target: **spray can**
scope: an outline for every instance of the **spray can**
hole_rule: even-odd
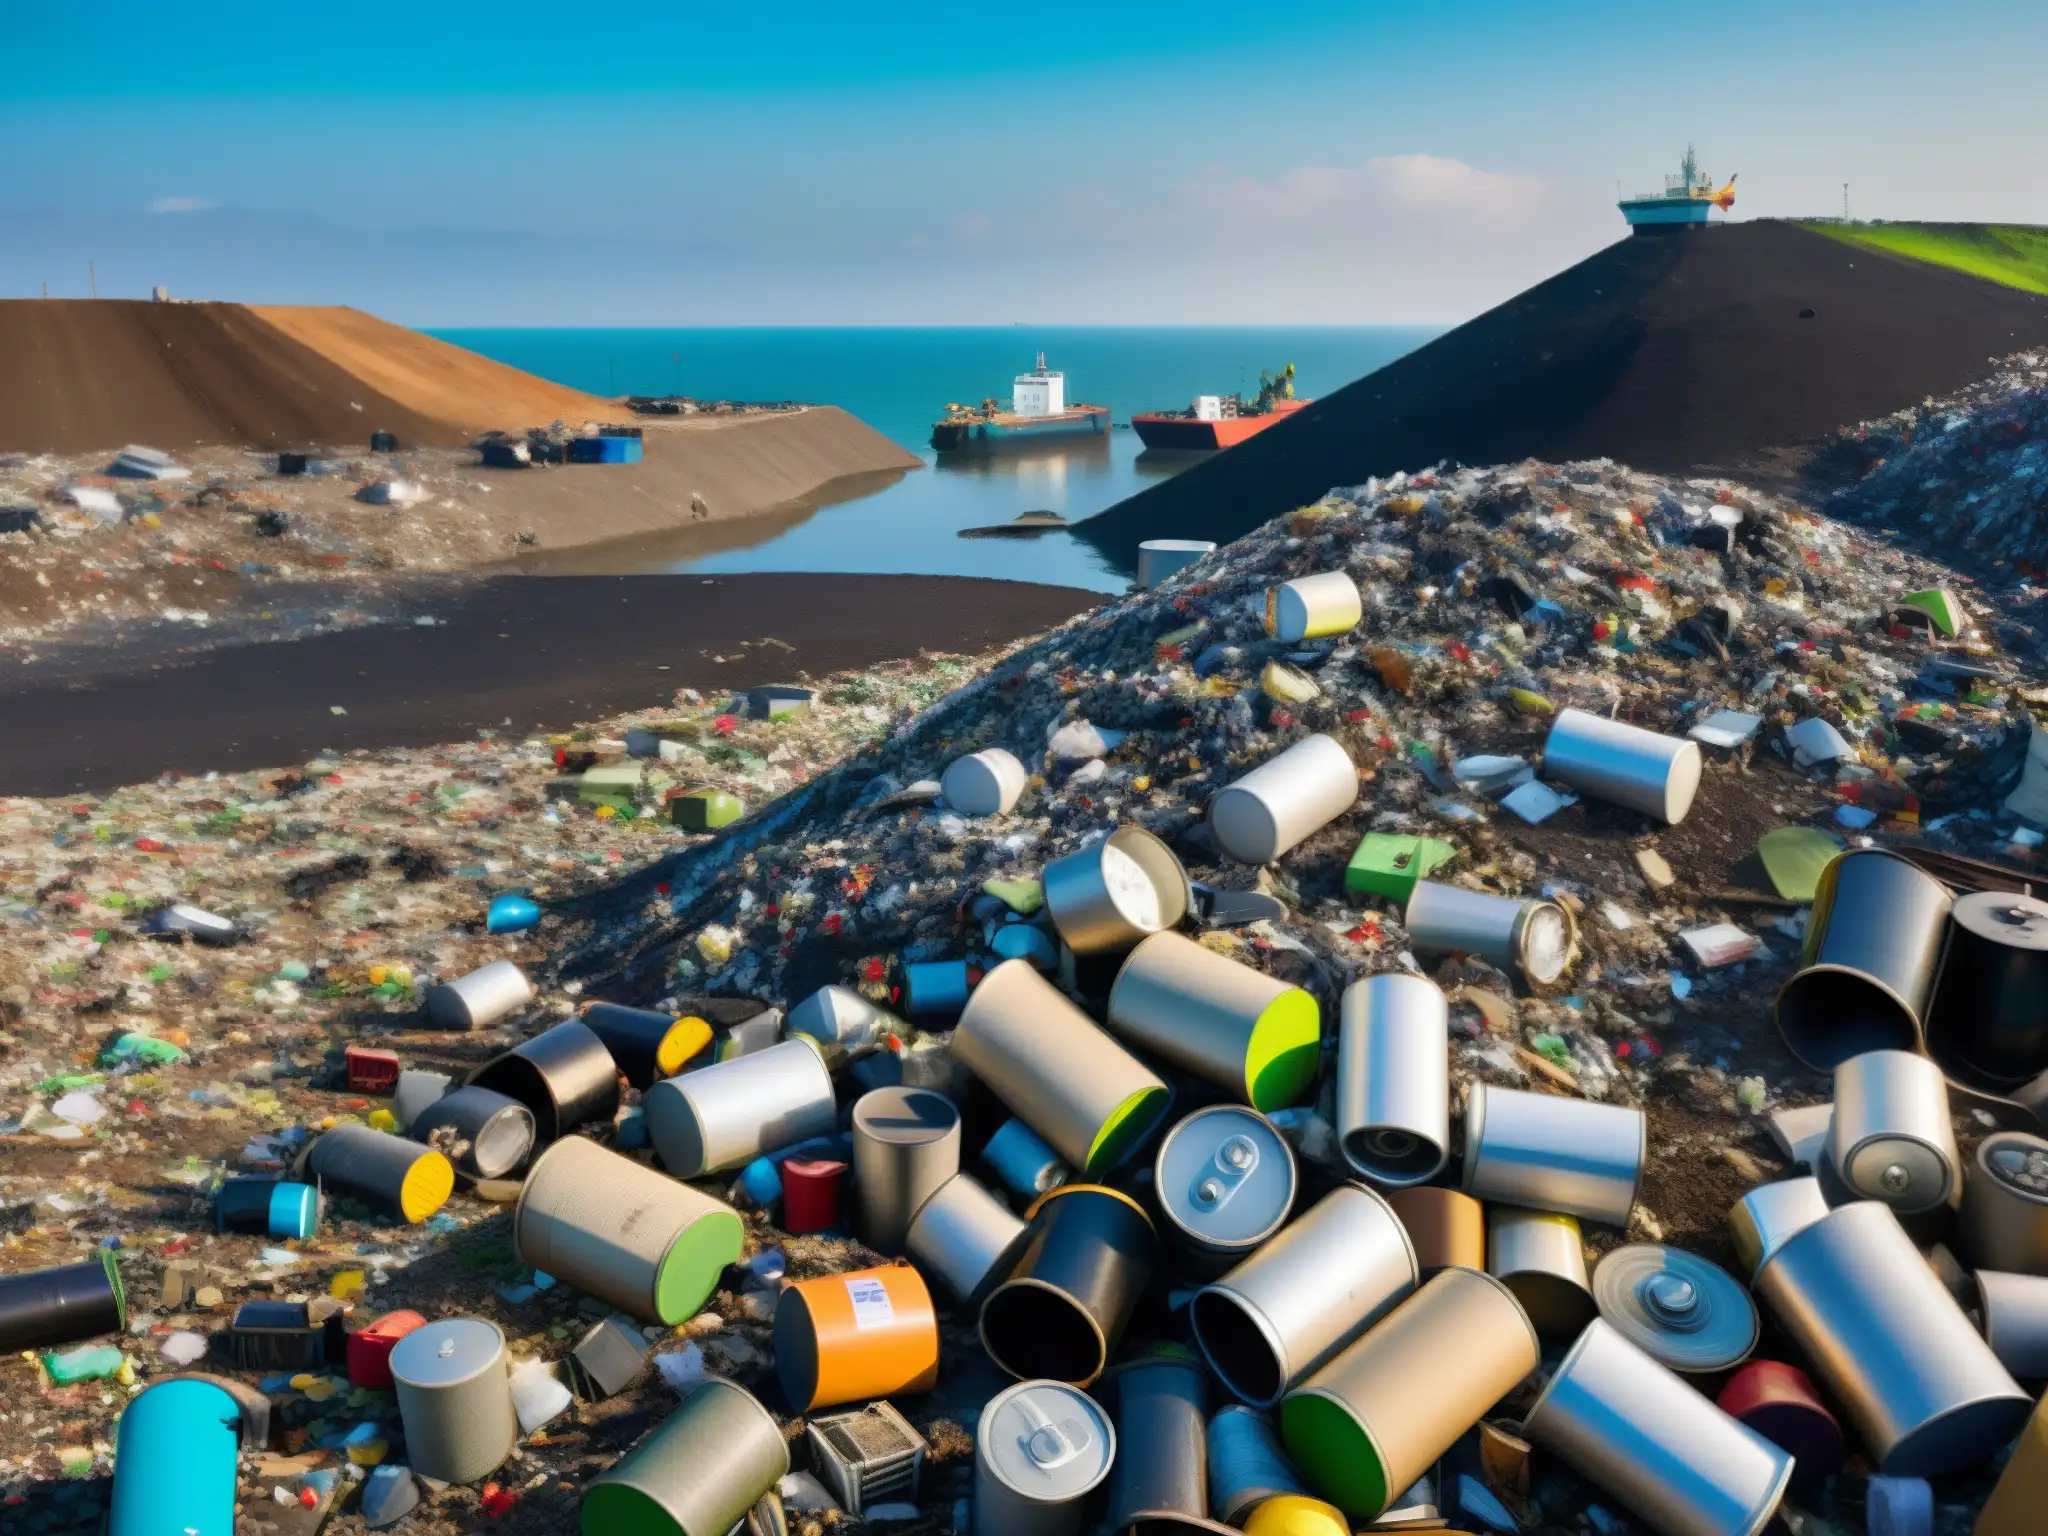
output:
[[[1978,1147],[1970,1176],[1964,1186],[1956,1244],[1976,1267],[2011,1273],[2048,1274],[2048,1141],[2021,1132],[2001,1131],[1985,1137]]]
[[[1189,1312],[1197,1344],[1220,1380],[1233,1395],[1254,1406],[1269,1407],[1326,1363],[1412,1293],[1417,1283],[1416,1257],[1405,1230],[1382,1198],[1362,1185],[1341,1185],[1220,1279],[1198,1292]]]
[[[1340,1148],[1352,1171],[1383,1186],[1404,1187],[1426,1183],[1444,1167],[1449,1144],[1448,1003],[1437,984],[1419,975],[1392,971],[1362,979],[1347,987],[1341,1000],[1336,1113]]]
[[[979,1312],[979,1331],[984,1350],[996,1365],[1018,1378],[1044,1377],[1085,1387],[1099,1376],[1151,1278],[1157,1259],[1157,1239],[1148,1216],[1131,1197],[1101,1186],[1068,1183],[1046,1194],[1033,1209],[1010,1276],[990,1291]]]
[[[1626,1228],[1645,1154],[1647,1121],[1640,1109],[1510,1090],[1475,1081],[1466,1105],[1463,1189],[1477,1198],[1565,1214]]]
[[[324,1188],[340,1192],[411,1223],[424,1221],[444,1204],[454,1188],[454,1168],[444,1155],[397,1136],[387,1134],[356,1123],[343,1123],[322,1134],[311,1149],[309,1166]]]
[[[1633,1511],[1662,1536],[1756,1536],[1776,1511],[1793,1471],[1793,1460],[1784,1450],[1723,1412],[1604,1321],[1595,1318],[1565,1357],[1525,1422],[1527,1435]]]
[[[1758,1269],[1792,1236],[1826,1216],[1830,1208],[1817,1178],[1803,1177],[1772,1182],[1753,1188],[1731,1208],[1728,1218],[1732,1243],[1740,1262],[1740,1271],[1753,1283]]]
[[[872,1090],[856,1101],[852,1114],[853,1163],[861,1233],[868,1246],[885,1255],[902,1253],[911,1218],[927,1199],[960,1171],[961,1117],[950,1099],[931,1090],[897,1086]]]
[[[1287,1142],[1264,1116],[1241,1106],[1218,1104],[1185,1117],[1163,1139],[1154,1164],[1154,1190],[1171,1242],[1200,1271],[1217,1275],[1251,1253],[1280,1229],[1292,1209],[1297,1187],[1296,1164]]]
[[[684,1179],[742,1166],[764,1152],[834,1131],[838,1115],[831,1077],[816,1046],[805,1036],[656,1083],[642,1100],[649,1135],[665,1168]]]
[[[454,1090],[425,1107],[409,1124],[408,1138],[423,1145],[435,1145],[437,1137],[457,1150],[449,1154],[458,1171],[473,1180],[502,1178],[516,1170],[526,1159],[535,1141],[535,1120],[531,1110],[518,1100],[484,1087],[472,1085]]]
[[[1012,1118],[1004,1123],[983,1147],[982,1159],[1006,1189],[1029,1202],[1063,1183],[1071,1176],[1071,1171],[1055,1152],[1020,1119]]]
[[[1006,814],[1014,808],[1030,777],[1021,762],[1012,754],[998,747],[957,758],[946,769],[941,780],[941,792],[948,806],[965,817],[982,818]]]
[[[1589,1285],[1581,1232],[1577,1219],[1567,1214],[1527,1210],[1509,1206],[1494,1206],[1488,1213],[1488,1272],[1502,1281],[1517,1298],[1539,1335],[1554,1339],[1575,1338],[1598,1313]]]
[[[1697,741],[1671,737],[1569,707],[1557,714],[1544,747],[1544,773],[1589,796],[1618,804],[1674,826],[1682,821],[1690,808],[1702,777],[1703,759]]]
[[[188,1533],[192,1536],[233,1536],[236,1522],[237,1464],[244,1422],[241,1407],[223,1387],[191,1377],[174,1377],[151,1385],[125,1406],[117,1429],[115,1469],[107,1536],[153,1536],[162,1532]]]
[[[939,1344],[935,1310],[921,1274],[910,1265],[899,1264],[791,1283],[782,1291],[774,1313],[774,1351],[779,1379],[792,1412],[801,1414],[847,1402],[929,1391],[937,1379]]]
[[[0,1352],[12,1353],[68,1343],[126,1329],[125,1295],[114,1250],[101,1250],[94,1258],[78,1263],[0,1276]]]
[[[582,1536],[612,1536],[628,1531],[640,1536],[726,1536],[789,1471],[789,1451],[775,1420],[749,1392],[733,1383],[714,1378],[702,1382],[667,1419],[612,1467],[591,1482],[582,1497],[581,1526]]]
[[[1103,1482],[1116,1458],[1116,1435],[1104,1411],[1086,1394],[1063,1382],[1039,1380],[1018,1383],[988,1401],[977,1426],[972,1536],[1081,1536],[1088,1497]]]
[[[1267,590],[1265,628],[1268,635],[1287,644],[1343,633],[1356,626],[1362,617],[1363,603],[1359,590],[1348,573],[1334,570],[1286,581]]]
[[[1198,562],[1218,547],[1211,541],[1180,539],[1155,539],[1140,542],[1136,582],[1139,588],[1148,590],[1159,585],[1169,577],[1188,566]]]
[[[1402,920],[1418,953],[1469,953],[1517,977],[1533,991],[1548,987],[1560,980],[1569,968],[1576,946],[1576,927],[1564,907],[1544,900],[1517,900],[1428,881],[1417,881],[1409,899]]]
[[[909,1225],[906,1244],[910,1258],[962,1305],[976,1310],[987,1286],[1007,1274],[1009,1261],[1024,1233],[1026,1224],[1008,1207],[967,1174],[958,1174],[935,1191],[921,1206]]]
[[[537,1142],[545,1144],[586,1123],[611,1121],[618,1108],[618,1066],[598,1035],[583,1020],[567,1019],[481,1066],[468,1080],[471,1085],[492,1089],[526,1105],[533,1115]]]
[[[1255,1409],[1241,1404],[1230,1404],[1219,1410],[1208,1422],[1207,1443],[1211,1514],[1227,1525],[1242,1527],[1244,1518],[1254,1507],[1273,1497],[1305,1495],[1307,1491],[1295,1469],[1285,1460],[1276,1431],[1266,1416]]]
[[[470,1483],[495,1470],[510,1454],[520,1432],[512,1399],[503,1335],[495,1325],[477,1318],[457,1318],[433,1322],[411,1332],[392,1349],[389,1362],[403,1423],[410,1466],[420,1475],[451,1483]]]
[[[1459,1191],[1430,1186],[1415,1186],[1384,1191],[1382,1195],[1407,1232],[1417,1256],[1420,1280],[1425,1280],[1444,1267],[1458,1267],[1482,1270],[1487,1268],[1484,1206],[1479,1202]]]
[[[1180,860],[1160,838],[1139,826],[1121,826],[1102,839],[1045,865],[1041,877],[1047,910],[1061,938],[1077,956],[1125,951],[1151,934],[1175,927],[1186,914],[1190,899],[1189,878]]]
[[[529,1003],[537,995],[525,976],[512,961],[495,961],[454,981],[427,988],[423,998],[423,1009],[429,1021],[444,1029],[466,1031],[490,1025]]]
[[[1111,992],[1107,1010],[1110,1030],[1142,1050],[1267,1112],[1295,1104],[1313,1087],[1319,1062],[1320,1012],[1312,993],[1279,981],[1175,933],[1157,933],[1141,942],[1123,963]]]
[[[1319,733],[1303,739],[1220,791],[1209,803],[1208,818],[1212,837],[1221,853],[1242,863],[1267,865],[1352,808],[1358,796],[1358,773],[1347,752],[1334,738]]]

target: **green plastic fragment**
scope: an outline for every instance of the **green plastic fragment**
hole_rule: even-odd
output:
[[[137,1032],[121,1034],[101,1055],[100,1064],[111,1067],[129,1061],[142,1061],[154,1066],[176,1066],[188,1060],[187,1053],[174,1043]]]
[[[1920,609],[1932,617],[1937,628],[1945,637],[1953,637],[1958,633],[1960,606],[1948,590],[1936,588],[1906,594],[1901,600],[1903,604]]]
[[[1822,872],[1842,850],[1842,845],[1828,833],[1812,827],[1784,827],[1765,834],[1757,846],[1758,856],[1774,889],[1785,899],[1804,902],[1813,900]]]
[[[1369,832],[1360,842],[1345,870],[1346,891],[1405,904],[1417,883],[1457,856],[1454,845],[1429,837]]]
[[[119,1349],[111,1346],[89,1346],[65,1354],[45,1353],[42,1357],[42,1365],[54,1384],[62,1386],[92,1380],[104,1379],[118,1374],[123,1364],[123,1355]]]
[[[671,793],[667,801],[669,817],[673,824],[686,830],[707,831],[726,826],[740,819],[743,813],[743,807],[738,797],[730,792],[713,788],[698,788]]]
[[[985,893],[1002,901],[1014,912],[1027,916],[1036,913],[1045,905],[1045,898],[1042,883],[1035,879],[989,880],[981,887]]]

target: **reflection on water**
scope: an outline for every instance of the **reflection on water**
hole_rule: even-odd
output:
[[[1169,478],[1211,457],[1218,449],[1151,449],[1140,450],[1133,463],[1134,472],[1150,481]]]

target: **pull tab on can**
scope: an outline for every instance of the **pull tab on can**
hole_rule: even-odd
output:
[[[1021,1396],[1015,1400],[1021,1416],[1026,1420],[1028,1432],[1021,1441],[1024,1452],[1039,1469],[1052,1470],[1073,1460],[1089,1445],[1089,1437],[1085,1423],[1077,1418],[1065,1417],[1056,1422],[1044,1413],[1027,1397]]]
[[[1234,1135],[1220,1143],[1209,1163],[1199,1173],[1190,1194],[1191,1203],[1197,1208],[1206,1211],[1218,1211],[1224,1206],[1257,1168],[1259,1161],[1258,1147],[1248,1136]]]

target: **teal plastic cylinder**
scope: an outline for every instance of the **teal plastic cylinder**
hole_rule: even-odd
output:
[[[237,1460],[242,1424],[241,1408],[228,1392],[206,1381],[173,1378],[151,1387],[132,1399],[119,1422],[108,1536],[160,1536],[167,1531],[186,1536],[234,1536]]]

